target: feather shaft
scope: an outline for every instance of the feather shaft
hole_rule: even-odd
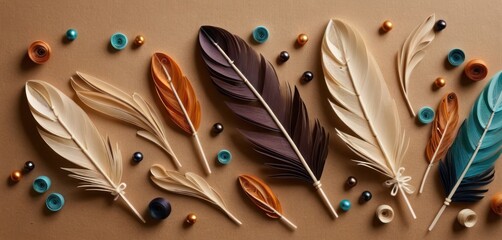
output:
[[[306,170],[313,181],[318,194],[329,211],[336,219],[338,216],[332,205],[323,190],[321,182],[317,178],[311,170],[298,148],[271,108],[269,106],[260,94],[254,87],[246,77],[234,63],[234,62],[225,52],[211,36],[201,27],[202,32],[203,32],[231,66],[232,68],[241,79],[252,92],[265,109],[279,129],[288,142]]]
[[[477,143],[477,146],[474,152],[462,173],[458,179],[456,183],[445,200],[441,208],[434,219],[428,230],[431,231],[435,226],[445,209],[450,203],[453,196],[457,190],[468,171],[470,167],[477,155],[482,145],[482,143],[491,125],[492,121],[494,117],[497,112],[495,110],[490,116],[482,135]]]
[[[154,54],[155,58],[162,67],[163,71],[167,78],[167,80],[178,103],[192,132],[192,136],[193,136],[196,142],[198,151],[203,160],[204,168],[207,174],[211,174],[211,170],[209,165],[197,133],[197,131],[194,126],[181,99],[180,98],[174,85],[170,75],[166,68],[162,63],[156,54]]]

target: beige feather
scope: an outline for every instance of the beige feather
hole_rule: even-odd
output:
[[[69,98],[51,85],[45,82],[36,80],[31,80],[26,83],[25,90],[32,114],[38,124],[38,130],[42,138],[54,151],[67,160],[81,168],[61,168],[70,172],[69,176],[84,182],[79,186],[88,190],[109,192],[114,196],[122,198],[142,222],[146,222],[143,218],[127,199],[124,191],[127,184],[121,183],[122,171],[122,157],[118,145],[112,146],[109,139],[104,140],[100,135],[97,129],[83,110]]]
[[[234,222],[240,225],[242,224],[227,208],[227,207],[221,196],[200,176],[194,173],[188,172],[184,174],[176,171],[167,170],[160,165],[156,164],[150,168],[151,180],[158,186],[170,192],[193,197],[198,198],[211,203],[227,214]]]
[[[78,97],[84,104],[97,111],[109,116],[131,124],[143,130],[138,130],[136,134],[154,143],[163,149],[172,159],[177,167],[181,167],[180,163],[173,151],[167,139],[166,131],[164,123],[161,119],[160,115],[154,107],[143,99],[141,95],[137,93],[130,95],[117,88],[112,85],[92,76],[80,72],[76,72],[80,79],[71,78],[71,85]]]
[[[339,20],[330,20],[326,29],[322,45],[322,58],[325,80],[329,91],[336,103],[329,101],[337,116],[358,136],[351,135],[336,129],[338,135],[352,151],[356,153],[362,160],[354,160],[357,164],[374,170],[391,179],[384,182],[388,187],[392,187],[391,195],[395,196],[400,190],[413,217],[416,217],[405,193],[413,193],[413,188],[408,182],[412,177],[402,175],[404,171],[402,164],[409,142],[406,137],[400,122],[396,105],[390,94],[378,65],[366,46],[363,39],[357,31],[347,24]]]
[[[435,14],[432,14],[411,33],[410,34],[405,41],[397,56],[397,65],[399,76],[401,89],[405,98],[409,110],[414,118],[416,115],[409,98],[409,84],[412,71],[421,62],[425,55],[425,50],[433,40],[435,37],[435,33],[433,27],[435,23]]]

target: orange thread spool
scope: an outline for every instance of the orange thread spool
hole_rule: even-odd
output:
[[[502,216],[502,192],[498,192],[500,193],[495,194],[491,199],[490,205],[493,212],[501,216]]]
[[[485,62],[480,59],[473,59],[467,63],[464,69],[464,72],[466,76],[470,79],[474,81],[478,81],[482,80],[487,76],[488,70],[486,65]]]

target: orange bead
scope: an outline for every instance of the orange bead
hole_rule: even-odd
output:
[[[306,34],[302,33],[303,34],[298,35],[297,42],[298,44],[303,46],[304,45],[308,42],[308,36]]]
[[[446,80],[444,78],[438,77],[435,81],[434,83],[437,88],[441,88],[445,86],[446,84]]]
[[[145,39],[142,35],[138,35],[138,37],[137,35],[134,41],[134,43],[136,46],[140,46],[144,44],[145,40]]]
[[[10,179],[14,182],[19,182],[21,180],[22,176],[22,175],[21,171],[17,170],[13,172],[12,172],[10,176]]]
[[[491,198],[491,208],[493,211],[495,213],[501,216],[502,216],[502,192],[500,192],[496,194]]]
[[[388,21],[390,20],[385,20],[387,21],[384,21],[381,27],[384,32],[390,32],[388,31],[392,30],[393,26],[392,22]]]
[[[197,219],[197,216],[193,213],[191,213],[187,215],[186,220],[187,223],[192,225],[196,223]]]

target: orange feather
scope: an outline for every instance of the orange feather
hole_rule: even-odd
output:
[[[156,53],[152,56],[151,65],[152,63],[151,70],[157,93],[160,98],[173,122],[183,130],[189,134],[193,134],[193,132],[188,121],[175,96],[173,90],[170,85],[169,80],[171,80],[178,95],[186,110],[195,130],[199,129],[201,118],[201,108],[191,84],[186,76],[184,76],[180,68],[175,61],[166,54],[162,53]],[[162,65],[164,66],[169,74],[169,78],[164,72]]]
[[[250,199],[253,203],[266,213],[266,215],[272,218],[279,218],[281,217],[270,208],[273,208],[278,212],[282,214],[282,207],[277,197],[268,186],[267,184],[257,177],[249,175],[241,175],[238,177],[240,185],[246,194]]]

